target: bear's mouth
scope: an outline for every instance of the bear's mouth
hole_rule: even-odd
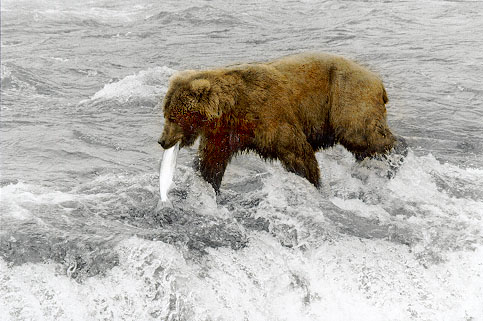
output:
[[[165,149],[167,149],[173,147],[176,143],[180,141],[184,138],[184,134],[183,130],[180,125],[174,122],[167,120],[165,123],[162,135],[161,136],[158,141],[159,144]]]
[[[198,131],[193,133],[186,134],[180,133],[178,134],[173,136],[165,135],[164,134],[159,138],[158,142],[161,146],[164,149],[168,149],[172,147],[177,143],[180,142],[180,147],[190,146],[194,144],[199,135]]]
[[[158,142],[161,146],[164,149],[168,149],[172,147],[178,142],[181,140],[184,140],[182,135],[177,136],[169,139],[169,138],[164,137],[164,135],[159,138]]]

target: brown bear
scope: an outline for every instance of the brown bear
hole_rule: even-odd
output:
[[[289,56],[267,63],[246,64],[211,70],[180,72],[172,78],[164,102],[164,130],[159,142],[164,149],[170,148],[180,140],[180,147],[192,145],[200,136],[199,155],[199,167],[202,176],[218,192],[227,165],[235,154],[245,151],[254,151],[266,160],[278,159],[288,171],[299,174],[318,188],[320,175],[315,152],[339,143],[353,153],[358,160],[388,152],[397,142],[387,125],[385,105],[388,101],[385,89],[379,77],[365,68],[344,58],[329,54],[313,53]]]

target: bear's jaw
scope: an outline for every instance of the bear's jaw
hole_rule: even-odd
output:
[[[181,140],[181,138],[173,140],[165,140],[162,136],[158,141],[158,142],[161,146],[164,149],[168,149],[172,147]]]
[[[181,140],[180,148],[192,146],[195,142],[199,135],[199,133],[198,132],[194,132],[189,135],[184,135],[182,139]]]
[[[172,147],[178,142],[184,138],[184,134],[183,130],[181,126],[175,123],[168,120],[166,120],[163,131],[163,133],[159,139],[158,142],[164,149],[167,149]]]

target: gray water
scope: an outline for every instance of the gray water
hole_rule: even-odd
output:
[[[250,1],[128,1],[2,0],[1,107],[0,320],[483,320],[483,33],[483,2],[457,1]],[[216,67],[240,62],[261,61],[303,51],[327,51],[351,58],[381,75],[389,93],[388,118],[391,128],[409,142],[409,152],[393,179],[389,163],[372,159],[359,163],[340,146],[317,153],[323,184],[319,191],[303,179],[284,170],[278,162],[266,163],[254,155],[240,155],[228,166],[219,197],[191,166],[197,147],[180,150],[171,198],[174,207],[158,210],[158,165],[163,152],[156,142],[164,125],[159,102],[166,92],[170,76],[178,70]]]

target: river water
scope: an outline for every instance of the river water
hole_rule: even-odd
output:
[[[221,1],[136,1],[2,0],[1,105],[0,320],[466,320],[483,320],[483,82],[483,2],[461,1]],[[389,96],[388,121],[394,131],[408,140],[409,153],[395,174],[386,161],[369,160],[359,163],[341,146],[317,153],[323,184],[319,191],[305,180],[283,170],[278,162],[266,163],[252,154],[239,156],[229,165],[218,197],[191,167],[197,147],[180,150],[173,191],[169,194],[174,207],[158,209],[158,166],[163,152],[156,142],[164,127],[159,102],[166,92],[170,76],[178,70],[216,67],[240,62],[259,61],[308,50],[333,52],[355,60],[382,75]]]

